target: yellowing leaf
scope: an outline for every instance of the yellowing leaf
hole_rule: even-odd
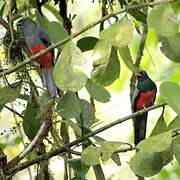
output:
[[[85,58],[83,56],[80,50],[75,46],[73,42],[69,41],[64,47],[62,50],[61,54],[54,68],[54,77],[57,87],[64,91],[76,91],[80,90],[83,86],[85,86],[87,79],[87,77],[85,73],[87,70],[87,62]]]
[[[133,38],[133,25],[131,21],[131,20],[126,17],[123,17],[120,21],[116,22],[108,28],[100,32],[100,39],[108,40],[107,41],[107,42],[114,46],[119,47],[127,46],[132,40]]]

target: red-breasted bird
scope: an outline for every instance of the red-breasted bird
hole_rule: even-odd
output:
[[[156,85],[149,77],[145,71],[135,74],[137,77],[138,82],[132,98],[132,104],[131,102],[133,112],[146,108],[154,104],[154,103],[156,96],[157,89]],[[135,117],[134,120],[134,144],[137,145],[141,140],[145,139],[146,133],[146,129],[147,119],[148,113],[147,112]]]
[[[52,44],[49,37],[43,29],[37,26],[37,25],[34,21],[29,18],[23,18],[18,21],[17,26],[20,30],[27,46],[32,54],[33,55],[45,49]],[[36,60],[39,64],[41,68],[42,72],[42,82],[43,86],[47,88],[50,98],[52,98],[56,97],[57,93],[57,89],[54,82],[53,73],[53,63],[54,53],[53,51],[49,51],[49,52],[37,58]]]

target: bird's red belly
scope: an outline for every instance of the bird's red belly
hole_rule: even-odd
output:
[[[53,60],[52,53],[50,52],[47,53],[37,58],[36,60],[42,67],[46,68],[50,68],[52,64],[52,58]],[[36,45],[32,48],[30,50],[33,55],[34,55],[47,48],[44,44],[40,44]]]
[[[154,104],[155,97],[156,95],[156,91],[153,91],[149,92],[145,92],[147,93],[141,92],[139,97],[136,102],[136,110],[138,110],[142,109],[146,107],[148,107]]]

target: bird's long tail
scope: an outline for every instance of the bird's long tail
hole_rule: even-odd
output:
[[[49,67],[51,68],[42,68],[42,82],[43,86],[47,88],[50,98],[55,98],[57,95],[57,90],[56,86],[54,82],[53,71],[53,67]]]
[[[146,133],[146,129],[147,119],[148,113],[146,112],[139,116],[136,116],[134,122],[134,144],[136,145],[141,141],[144,139],[145,139]]]

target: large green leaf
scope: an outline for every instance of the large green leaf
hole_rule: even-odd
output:
[[[139,148],[141,150],[149,152],[162,152],[167,150],[172,144],[172,131],[168,131],[164,132],[160,134],[152,136],[140,142],[137,146],[137,148]]]
[[[15,100],[17,98],[18,98],[19,95],[21,90],[21,86],[16,86],[19,84],[15,83],[10,86],[12,87],[8,86],[5,86],[1,88],[0,89],[0,111],[3,109],[4,105]]]
[[[56,109],[58,113],[59,113],[61,117],[66,118],[71,118],[76,117],[80,114],[82,110],[80,102],[76,94],[73,92],[68,91],[68,92],[61,97],[58,101],[57,107]]]
[[[109,101],[110,99],[110,93],[103,87],[99,85],[97,85],[90,79],[89,78],[86,84],[86,88],[89,93],[91,97],[100,102],[105,103]]]
[[[126,47],[119,48],[119,53],[126,66],[133,72],[134,72],[134,73],[139,71],[139,70],[134,64],[131,56],[130,51],[128,47],[129,46],[124,46]]]
[[[130,167],[135,174],[140,176],[147,177],[152,176],[156,174],[160,171],[163,166],[162,165],[162,159],[161,155],[158,155],[161,153],[155,153],[142,151],[138,151],[132,159],[131,157],[130,166]]]
[[[171,82],[163,82],[160,86],[160,92],[163,97],[170,107],[180,116],[180,86],[178,84]]]
[[[64,47],[62,50],[61,54],[54,68],[54,76],[55,82],[58,88],[64,91],[77,91],[81,89],[81,88],[85,86],[87,79],[87,77],[85,73],[87,69],[87,62],[85,58],[83,56],[81,52],[73,43],[74,42],[69,41]]]
[[[164,37],[160,36],[159,38],[161,43],[162,43],[162,46],[160,48],[163,54],[167,57],[172,61],[179,63],[180,63],[180,53],[179,49],[180,45],[180,33],[177,33],[176,35],[168,37]]]
[[[82,52],[92,50],[98,41],[98,38],[89,36],[90,37],[85,37],[78,40],[77,45],[81,50]]]
[[[100,39],[106,40],[108,44],[110,44],[117,47],[121,47],[126,46],[132,41],[133,37],[133,25],[130,19],[128,19],[125,15],[120,21],[116,22],[108,28],[100,32]]]
[[[120,71],[120,65],[117,54],[117,49],[114,47],[111,48],[111,45],[106,42],[108,41],[103,40],[99,40],[94,49],[93,56],[94,61],[93,66],[93,70],[91,76],[92,76],[92,80],[97,84],[104,86],[107,86],[111,84],[119,77]]]
[[[40,116],[37,117],[38,113],[40,110],[40,108],[38,104],[32,101],[32,97],[30,96],[26,109],[23,120],[23,123],[22,123],[24,131],[29,140],[33,140],[33,139],[37,133],[42,123],[42,120]]]
[[[154,29],[157,34],[164,36],[170,36],[174,35],[178,33],[178,28],[177,17],[174,12],[170,5],[164,4],[160,5],[159,5],[153,8],[153,10],[148,14],[147,21],[150,28]]]

